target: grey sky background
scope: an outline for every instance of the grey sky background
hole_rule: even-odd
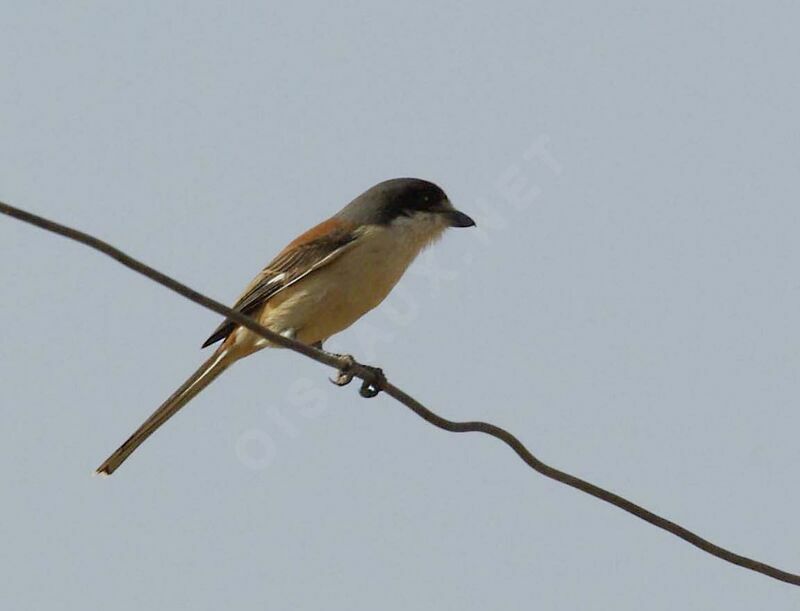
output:
[[[480,231],[452,231],[406,276],[388,302],[330,344],[384,367],[391,379],[447,417],[490,420],[511,430],[545,461],[621,493],[725,546],[796,572],[800,570],[799,479],[800,225],[797,4],[787,2],[424,3],[5,2],[0,8],[0,199],[92,232],[227,303],[286,242],[379,180],[406,174],[436,180],[480,224]],[[536,475],[495,439],[439,432],[384,396],[369,402],[327,383],[325,368],[285,351],[265,351],[235,366],[139,450],[112,479],[91,478],[90,473],[205,358],[198,348],[219,318],[80,246],[0,217],[0,320],[2,537],[0,604],[8,609],[795,609],[799,590],[716,560],[623,512]]]

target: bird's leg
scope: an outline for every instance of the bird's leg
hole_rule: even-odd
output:
[[[351,370],[357,365],[367,371],[368,374],[363,381],[360,391],[361,396],[368,398],[376,396],[381,390],[387,380],[381,368],[359,364],[352,355],[335,353],[323,350],[323,340],[319,340],[311,344],[312,347],[322,351],[327,355],[338,360],[343,361],[343,365],[338,372],[336,378],[330,378],[330,381],[337,386],[345,386],[350,383],[356,374]],[[280,334],[295,340],[296,335],[296,329],[288,329]]]
[[[353,356],[351,355],[340,354],[325,352],[335,358],[343,360],[344,364],[339,370],[335,378],[330,378],[330,381],[337,386],[345,386],[351,382],[355,374],[351,371],[353,366],[356,362]]]
[[[336,377],[329,380],[337,386],[347,386],[356,376],[356,369],[360,369],[360,373],[366,372],[366,375],[360,375],[363,381],[360,391],[361,396],[368,398],[376,396],[387,382],[383,369],[358,363],[352,355],[335,353],[324,350],[323,345],[323,340],[319,340],[309,345],[323,352],[328,356],[339,361],[341,365]],[[280,334],[291,339],[296,339],[296,330],[291,328],[284,331]]]
[[[339,360],[343,359],[348,361],[345,368],[352,367],[356,362],[352,355],[335,353],[328,351],[323,348],[323,340],[318,340],[320,341],[312,342],[311,346],[321,351],[329,357]]]
[[[357,365],[367,371],[368,375],[364,377],[360,392],[361,396],[367,398],[371,398],[379,394],[383,386],[387,381],[384,373],[381,368],[364,365],[357,362],[352,355],[346,354],[326,353],[344,361],[344,365],[339,371],[336,378],[331,378],[330,381],[337,386],[344,386],[350,383],[355,376],[353,368]]]

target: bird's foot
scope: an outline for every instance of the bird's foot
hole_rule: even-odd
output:
[[[338,372],[336,378],[330,378],[330,381],[337,386],[345,386],[351,382],[354,376],[352,369],[356,361],[352,355],[344,355],[332,353],[331,354],[344,362]]]
[[[357,365],[365,370],[368,375],[363,378],[362,386],[359,392],[362,397],[368,398],[377,397],[387,380],[381,368],[358,364],[352,355],[343,355],[335,354],[336,357],[344,361],[343,365],[335,378],[331,378],[330,381],[337,386],[345,386],[351,382],[355,376],[354,367]]]

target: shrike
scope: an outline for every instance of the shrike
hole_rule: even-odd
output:
[[[470,227],[476,224],[469,216],[455,209],[442,189],[430,182],[412,178],[398,178],[379,183],[359,196],[332,217],[299,236],[286,247],[251,282],[233,307],[277,333],[320,348],[325,340],[348,327],[383,301],[417,255],[450,227]],[[233,322],[225,321],[206,340],[203,347],[222,342],[210,358],[193,374],[96,470],[110,476],[139,445],[234,362],[270,345],[268,340]]]

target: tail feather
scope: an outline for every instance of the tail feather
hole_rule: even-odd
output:
[[[229,351],[222,346],[204,363],[112,454],[96,469],[96,473],[104,475],[110,475],[155,431],[231,365],[235,359],[229,358]]]

